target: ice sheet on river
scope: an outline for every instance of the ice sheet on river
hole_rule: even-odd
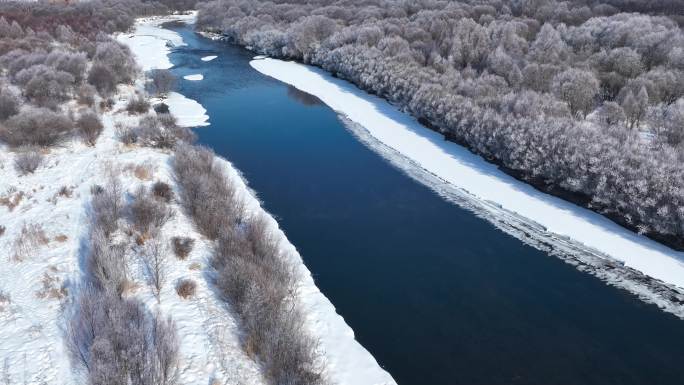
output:
[[[443,136],[420,125],[416,120],[380,98],[366,93],[346,81],[333,77],[321,69],[297,63],[267,58],[251,61],[252,67],[265,74],[313,95],[363,129],[376,148],[380,145],[394,157],[401,156],[414,167],[419,167],[432,176],[431,184],[437,183],[457,188],[471,205],[504,218],[519,232],[522,226],[526,237],[532,235],[541,239],[531,243],[554,243],[548,248],[557,253],[559,247],[567,252],[563,259],[579,265],[613,284],[628,289],[642,298],[684,318],[684,253],[678,252],[626,229],[598,214],[542,192],[505,174],[493,165],[459,145],[444,140]]]

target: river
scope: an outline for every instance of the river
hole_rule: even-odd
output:
[[[684,322],[555,258],[529,246],[467,210],[441,198],[437,193],[403,173],[357,140],[338,118],[337,114],[314,97],[258,73],[248,65],[254,54],[244,49],[200,37],[188,27],[173,27],[188,45],[174,50],[170,57],[179,80],[178,91],[204,105],[212,125],[196,129],[200,142],[234,163],[298,249],[321,291],[328,297],[355,332],[357,339],[401,385],[484,384],[681,384],[684,380]],[[200,73],[202,81],[183,81],[182,76]],[[216,59],[204,62],[201,57],[217,55]]]

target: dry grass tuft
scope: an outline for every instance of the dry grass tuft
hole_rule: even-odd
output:
[[[201,270],[202,266],[199,262],[194,262],[189,265],[189,270]]]
[[[20,262],[31,256],[38,246],[45,245],[49,242],[49,238],[46,235],[40,224],[24,224],[20,234],[14,242],[13,248],[14,250],[13,260],[16,262]]]
[[[152,164],[149,162],[145,162],[145,163],[137,165],[133,168],[133,173],[135,177],[141,180],[147,181],[152,179],[154,172]]]
[[[37,297],[43,299],[55,299],[59,300],[63,298],[68,294],[66,288],[62,286],[59,278],[46,272],[42,276],[41,282],[43,286],[36,294]]]
[[[140,283],[137,282],[129,279],[126,279],[122,282],[121,287],[122,296],[127,297],[133,295],[141,287]]]
[[[68,236],[67,236],[63,234],[59,234],[61,235],[57,235],[54,239],[56,241],[62,243],[68,240]]]
[[[24,191],[16,191],[16,188],[12,187],[2,196],[0,196],[0,206],[6,206],[10,212],[17,206],[20,204],[25,195]]]

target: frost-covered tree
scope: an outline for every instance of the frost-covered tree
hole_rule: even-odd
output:
[[[562,39],[559,32],[549,23],[545,23],[537,34],[536,38],[530,48],[530,56],[533,61],[543,64],[546,63],[557,63],[562,61],[567,57],[569,49],[566,44]]]
[[[599,90],[599,83],[593,74],[587,71],[572,68],[565,71],[554,77],[552,87],[554,94],[560,99],[566,102],[573,116],[579,114],[584,118],[591,111],[595,103],[594,99]]]
[[[173,88],[175,83],[175,78],[173,74],[168,70],[162,69],[157,69],[152,71],[150,76],[151,80],[152,90],[156,93],[158,97],[166,96]]]

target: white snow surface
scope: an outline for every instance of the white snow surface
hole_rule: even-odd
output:
[[[201,104],[196,101],[176,92],[170,92],[165,100],[153,99],[155,101],[160,101],[166,103],[169,107],[169,111],[177,120],[177,125],[185,127],[197,127],[210,125],[208,124],[209,117],[206,113],[206,109]]]
[[[215,59],[218,57],[215,55],[209,55],[211,56],[206,56],[201,58],[201,60],[207,62]]]
[[[302,273],[299,290],[299,299],[306,316],[307,328],[312,335],[319,339],[321,352],[326,365],[327,376],[335,385],[387,385],[396,384],[392,377],[380,367],[373,356],[355,340],[353,331],[337,313],[332,303],[320,292],[297,250],[287,239],[275,220],[269,215],[273,228],[282,239],[283,251],[292,258],[298,269]],[[158,60],[156,52],[146,49],[136,50],[142,43],[153,37],[156,41],[168,40],[173,42],[174,46],[185,45],[179,35],[159,27],[163,23],[174,19],[174,16],[161,18],[141,19],[137,22],[135,32],[122,41],[130,45],[133,52],[139,52],[140,56],[135,55],[141,63],[149,63],[149,69],[164,68],[166,61]],[[173,91],[165,101],[169,105],[170,111],[177,119],[179,124],[191,127],[202,125],[207,120],[206,111],[199,103]],[[258,200],[249,189],[237,170],[229,162],[222,160],[225,164],[226,170],[243,189],[247,207],[257,211],[262,209]],[[163,49],[166,56],[169,52],[164,43],[155,48]],[[213,60],[217,56],[207,56],[202,61]],[[184,21],[193,22],[192,18]]]
[[[197,13],[193,12],[185,15],[175,15],[160,17],[154,17],[139,19],[136,23],[133,33],[122,33],[117,36],[118,41],[127,45],[130,47],[138,63],[145,72],[154,69],[168,69],[173,67],[168,56],[171,48],[185,45],[180,35],[173,31],[158,27],[164,23],[175,20],[193,24]]]
[[[424,127],[409,115],[402,112],[383,99],[370,95],[347,82],[333,77],[321,69],[297,63],[268,58],[251,61],[251,66],[260,72],[318,97],[330,107],[367,130],[370,135],[382,143],[439,178],[466,191],[482,201],[489,201],[543,226],[548,231],[574,240],[647,275],[684,289],[684,254],[628,230],[598,214],[542,192],[505,174],[494,165],[454,143],[445,141],[442,135]]]
[[[192,81],[199,81],[203,80],[203,75],[201,74],[192,74],[190,75],[186,75],[183,77],[185,80]]]

